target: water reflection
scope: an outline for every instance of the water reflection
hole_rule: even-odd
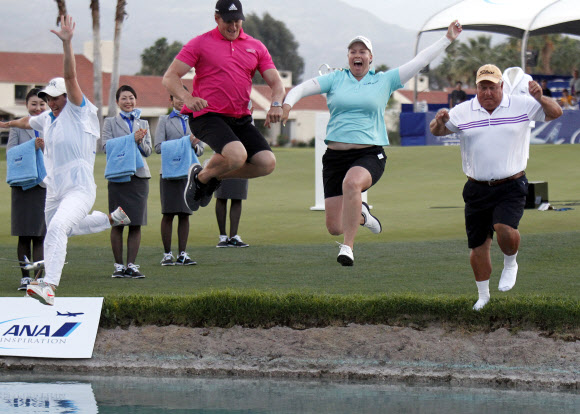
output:
[[[147,378],[108,376],[43,376],[27,374],[3,374],[0,384],[0,413],[164,413],[228,413],[312,413],[323,414],[395,412],[400,413],[467,413],[488,414],[515,413],[536,414],[549,412],[553,414],[580,412],[580,396],[579,392],[565,393],[535,392],[447,387],[427,387],[395,385],[380,383],[357,383],[347,382],[222,378]]]
[[[65,413],[69,414],[78,413],[97,413],[97,403],[90,383],[66,382],[54,382],[50,383],[36,382],[0,382],[0,413]]]

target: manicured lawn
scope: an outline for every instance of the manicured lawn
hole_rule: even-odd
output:
[[[246,249],[215,249],[218,234],[213,203],[192,215],[188,253],[200,264],[190,267],[161,267],[162,249],[159,231],[160,227],[159,180],[157,174],[150,182],[148,226],[143,227],[142,242],[138,262],[147,278],[143,280],[112,280],[113,261],[108,233],[70,238],[67,262],[57,296],[194,295],[223,291],[243,293],[260,292],[275,294],[352,295],[414,295],[421,298],[452,297],[473,299],[477,295],[469,263],[464,231],[461,193],[465,178],[462,173],[459,147],[394,147],[388,149],[387,171],[377,186],[370,190],[369,201],[384,227],[384,232],[376,236],[361,227],[355,248],[355,267],[343,268],[336,261],[338,237],[330,236],[325,229],[323,212],[309,210],[314,203],[314,150],[309,148],[277,149],[278,168],[271,176],[250,181],[249,199],[244,202],[240,236],[252,246]],[[518,258],[520,268],[517,286],[509,293],[500,293],[496,289],[503,257],[495,244],[493,250],[492,298],[528,298],[538,294],[577,300],[580,296],[580,167],[580,146],[574,145],[532,146],[527,172],[530,181],[548,181],[550,202],[557,207],[573,207],[569,212],[527,210],[521,224],[522,244]],[[16,257],[16,238],[10,236],[10,188],[5,185],[0,188],[2,221],[0,225],[0,257],[11,259]],[[9,261],[0,261],[0,296],[18,296],[19,271]],[[95,209],[107,211],[106,183],[103,177],[105,158],[99,153],[96,168],[98,192]],[[151,171],[159,172],[161,157],[154,155],[148,159]],[[0,161],[0,173],[5,182],[5,161]]]

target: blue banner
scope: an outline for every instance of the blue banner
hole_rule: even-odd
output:
[[[436,112],[402,112],[400,115],[400,123],[401,145],[406,146],[429,145],[459,145],[459,139],[456,134],[452,134],[438,137],[430,133],[429,124],[435,116]],[[558,119],[548,122],[536,122],[535,126],[532,130],[530,140],[531,144],[580,144],[580,110],[564,110],[563,115]]]

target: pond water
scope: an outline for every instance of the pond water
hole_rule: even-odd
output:
[[[349,382],[327,381],[199,377],[189,378],[150,378],[107,376],[48,375],[9,373],[3,372],[0,378],[0,413],[22,414],[27,413],[147,413],[166,414],[196,413],[200,414],[277,413],[357,414],[386,412],[399,413],[409,413],[452,414],[456,413],[495,414],[580,413],[580,392],[562,392],[558,393],[437,386],[411,386],[372,382]]]

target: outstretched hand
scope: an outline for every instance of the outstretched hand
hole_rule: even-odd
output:
[[[62,15],[60,22],[60,31],[52,30],[50,31],[57,35],[63,42],[70,41],[73,36],[76,24],[73,20],[71,16],[67,15],[66,16]]]
[[[448,29],[446,36],[450,41],[454,41],[459,35],[462,31],[463,30],[461,25],[458,20],[454,20],[449,26]]]

